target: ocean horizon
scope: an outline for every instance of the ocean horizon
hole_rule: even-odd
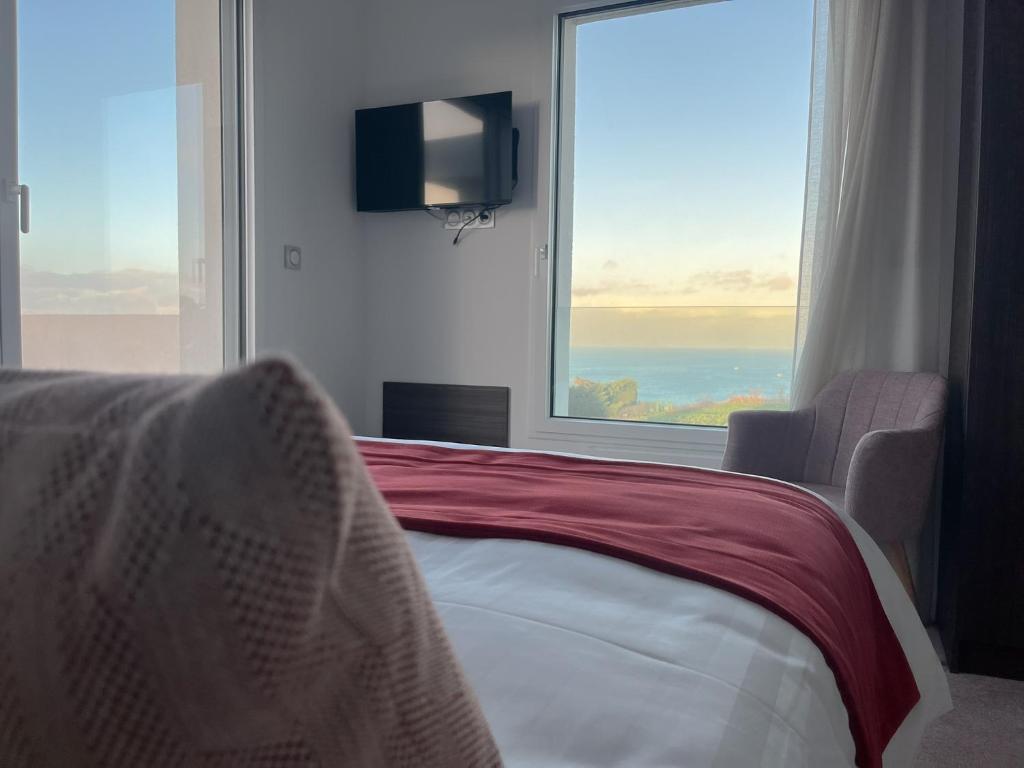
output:
[[[629,378],[637,383],[639,401],[668,403],[681,406],[708,401],[720,402],[735,396],[757,395],[770,400],[789,400],[793,369],[793,349],[714,349],[615,347],[577,347],[569,348],[569,373],[571,381],[579,378],[602,383]]]

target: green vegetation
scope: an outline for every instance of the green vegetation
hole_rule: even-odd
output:
[[[590,418],[707,426],[727,426],[729,413],[741,410],[785,410],[789,408],[788,402],[780,398],[768,398],[757,392],[734,396],[722,401],[706,401],[685,405],[660,402],[642,402],[638,400],[638,386],[635,380],[627,378],[605,383],[578,378],[572,382],[569,393],[569,415],[578,418]]]

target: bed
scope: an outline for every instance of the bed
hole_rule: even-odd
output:
[[[816,643],[777,614],[730,591],[597,552],[545,542],[496,537],[453,536],[409,530],[407,536],[459,658],[479,698],[507,765],[513,768],[588,766],[724,766],[867,766],[851,733],[851,718],[833,671]],[[920,695],[884,748],[884,766],[911,766],[924,727],[952,707],[946,679],[923,625],[893,570],[871,538],[849,518],[844,518]],[[455,450],[516,451],[409,441],[402,445],[429,445]],[[363,451],[397,441],[360,440]]]
[[[497,750],[511,768],[587,766],[909,766],[923,727],[951,705],[945,679],[922,625],[892,569],[866,534],[808,492],[771,480],[678,467],[503,450],[379,441],[353,442],[343,419],[312,381],[288,361],[267,360],[217,378],[135,377],[0,371],[0,716],[0,763],[7,765],[375,765],[441,768],[497,766]]]

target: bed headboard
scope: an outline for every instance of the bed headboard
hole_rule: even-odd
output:
[[[506,387],[383,382],[383,438],[445,441],[499,447],[509,447],[510,388]]]

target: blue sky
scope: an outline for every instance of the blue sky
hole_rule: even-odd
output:
[[[811,0],[732,0],[582,24],[578,29],[575,197],[573,255],[573,306],[793,305],[796,295],[805,177],[813,12]]]
[[[133,269],[175,273],[177,269],[177,155],[175,33],[175,3],[171,0],[92,0],[86,3],[63,0],[29,0],[19,4],[19,72],[20,174],[33,189],[33,233],[22,239],[22,261],[27,271],[70,273]]]

